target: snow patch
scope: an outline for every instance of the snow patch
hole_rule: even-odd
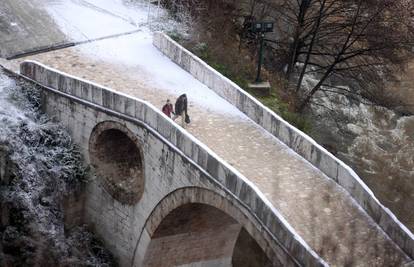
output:
[[[161,53],[158,49],[153,46],[153,35],[151,31],[145,28],[140,32],[133,34],[86,44],[79,46],[81,52],[90,57],[113,64],[122,65],[132,67],[138,67],[146,73],[146,77],[140,77],[149,87],[155,87],[177,97],[185,92],[190,102],[194,102],[211,112],[220,113],[227,116],[234,116],[246,118],[244,114],[205,85],[200,82]]]

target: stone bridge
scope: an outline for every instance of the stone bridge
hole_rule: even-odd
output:
[[[91,177],[82,195],[73,197],[66,205],[66,222],[82,220],[100,236],[122,266],[326,266],[412,266],[414,255],[414,236],[389,210],[380,203],[371,191],[352,170],[309,137],[290,125],[243,90],[166,36],[141,25],[148,22],[146,1],[35,0],[1,0],[0,13],[0,64],[14,70],[42,87],[44,110],[70,131],[74,141],[79,145],[86,161],[92,168]],[[158,109],[167,98],[178,97],[184,86],[193,91],[189,94],[192,122],[185,130],[165,116]],[[211,110],[200,104],[207,99],[215,102]],[[141,2],[146,5],[134,9],[129,2]],[[98,57],[90,56],[103,47]],[[205,99],[193,100],[200,93]],[[159,63],[167,68],[158,71]],[[177,86],[177,79],[186,82]],[[111,60],[104,60],[112,52]],[[180,92],[174,92],[174,84]]]
[[[317,168],[320,176],[328,180],[323,171],[336,182],[328,184],[333,196],[340,199],[342,209],[332,211],[332,221],[318,222],[319,207],[311,207],[306,210],[295,210],[298,214],[312,212],[312,221],[303,221],[301,227],[309,230],[316,240],[322,239],[322,244],[315,245],[308,237],[304,240],[274,206],[277,197],[268,193],[271,188],[259,190],[256,183],[247,178],[186,131],[173,122],[149,103],[58,71],[33,61],[26,61],[21,64],[21,75],[42,86],[42,101],[45,112],[58,120],[68,129],[84,155],[86,162],[91,164],[94,174],[77,206],[83,218],[105,242],[123,266],[323,266],[327,264],[357,266],[371,264],[375,266],[399,266],[410,263],[414,254],[412,234],[401,224],[390,211],[382,206],[370,191],[348,167],[328,153],[310,139],[261,106],[249,96],[237,96],[239,108],[260,124],[266,129],[270,127],[283,140]],[[199,60],[188,54],[188,59],[173,41],[160,34],[157,44],[163,51],[174,50],[172,58],[178,63],[193,64],[190,60]],[[353,206],[352,214],[354,223],[340,221],[343,212],[349,212],[348,206]],[[230,98],[242,92],[223,86],[227,90],[222,96]],[[343,235],[329,239],[325,229],[334,229]],[[201,61],[198,70],[210,71]],[[335,193],[342,190],[340,184],[350,193]],[[211,83],[219,84],[210,77]]]
[[[24,62],[21,67],[21,74],[41,84],[44,89],[42,95],[44,111],[59,120],[70,132],[74,140],[80,147],[87,162],[95,169],[96,177],[87,185],[83,212],[85,219],[104,240],[120,261],[122,266],[186,266],[193,263],[201,266],[235,266],[252,261],[258,266],[319,266],[325,264],[289,226],[255,186],[184,130],[173,125],[170,120],[150,104],[113,91],[95,84],[77,79],[33,62]]]

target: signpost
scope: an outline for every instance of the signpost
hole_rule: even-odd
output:
[[[263,47],[264,43],[265,33],[269,32],[273,32],[274,25],[273,22],[255,22],[251,25],[253,25],[252,31],[258,33],[259,37],[259,44],[260,42],[258,57],[258,65],[257,74],[255,82],[258,83],[262,82],[260,75],[261,75],[261,67],[263,59]]]
[[[268,94],[270,90],[270,86],[269,82],[263,82],[261,78],[261,68],[263,61],[263,50],[265,39],[265,34],[269,32],[273,32],[274,27],[274,23],[272,22],[252,22],[251,24],[251,28],[250,30],[258,35],[259,39],[258,65],[256,78],[254,83],[253,84],[249,84],[249,87],[252,88],[260,89]]]

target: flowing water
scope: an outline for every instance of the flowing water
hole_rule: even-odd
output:
[[[390,110],[369,105],[354,101],[341,95],[326,94],[320,93],[317,98],[317,103],[313,106],[314,118],[319,127],[315,127],[321,132],[315,132],[316,139],[334,152],[340,158],[353,167],[384,205],[391,209],[401,221],[405,224],[414,232],[414,213],[412,209],[414,202],[414,116],[401,116]],[[322,129],[330,129],[325,131]]]
[[[65,230],[63,206],[63,201],[65,197],[80,190],[85,176],[85,170],[82,166],[81,158],[72,142],[68,133],[57,124],[52,122],[39,111],[40,105],[39,101],[40,97],[39,91],[33,86],[7,76],[0,68],[0,248],[0,266],[113,266],[113,261],[110,255],[84,226],[76,226]]]

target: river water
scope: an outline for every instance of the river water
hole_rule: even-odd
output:
[[[317,125],[316,130],[313,134],[318,141],[336,154],[340,158],[354,168],[359,175],[368,185],[383,204],[394,212],[400,220],[414,232],[414,213],[412,209],[414,205],[414,116],[401,116],[392,111],[385,108],[375,107],[355,101],[341,95],[328,95],[320,93],[317,97],[317,104],[313,106],[314,115],[313,119]]]
[[[39,91],[30,85],[7,76],[0,68],[0,206],[0,266],[112,266],[113,259],[92,233],[88,232],[85,226],[74,226],[67,230],[64,223],[63,198],[79,190],[84,182],[85,170],[82,166],[81,158],[68,133],[40,112]]]

